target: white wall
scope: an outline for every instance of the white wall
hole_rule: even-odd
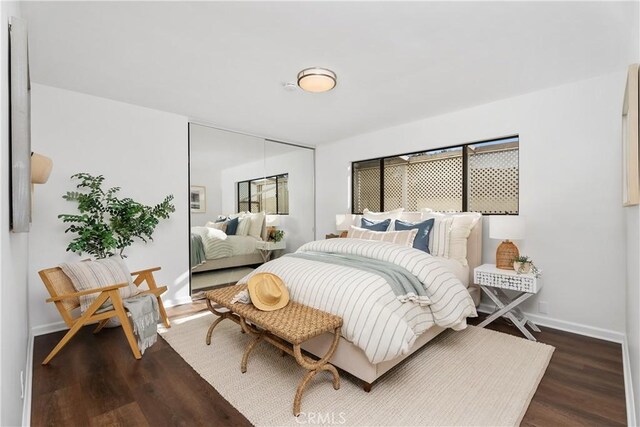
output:
[[[531,256],[544,271],[543,281],[544,287],[536,298],[532,298],[524,308],[529,312],[537,313],[537,301],[547,301],[550,306],[549,318],[605,329],[607,333],[622,334],[625,329],[624,301],[625,291],[624,221],[621,200],[621,105],[626,75],[622,71],[615,74],[537,92],[350,138],[317,148],[317,212],[318,236],[334,231],[334,214],[350,211],[350,162],[365,159],[483,140],[515,134],[520,134],[520,213],[527,218],[527,239],[519,244],[522,253]],[[483,261],[493,262],[497,241],[490,240],[485,227]]]
[[[223,170],[221,175],[222,191],[222,212],[227,213],[237,212],[236,187],[236,182],[258,178],[263,175],[269,176],[289,173],[288,187],[289,193],[289,215],[280,216],[281,223],[279,228],[285,231],[286,248],[285,252],[293,252],[301,245],[315,239],[314,224],[314,154],[312,149],[296,148],[292,147],[292,152],[275,156],[269,156],[263,161],[247,163]]]
[[[65,192],[75,188],[70,176],[78,171],[104,175],[106,186],[122,186],[121,195],[131,197],[145,204],[155,204],[169,194],[174,194],[176,210],[169,220],[161,221],[154,235],[154,241],[148,244],[135,244],[126,251],[129,257],[126,262],[131,270],[159,266],[164,268],[157,273],[157,281],[170,287],[164,299],[167,304],[189,301],[188,216],[188,165],[187,121],[185,117],[38,84],[34,84],[32,98],[32,128],[33,150],[50,156],[55,164],[48,184],[36,187],[33,205],[33,224],[30,236],[29,271],[29,312],[31,325],[37,332],[44,325],[61,320],[53,305],[45,303],[46,291],[37,274],[38,270],[57,265],[61,262],[79,260],[80,256],[64,251],[72,236],[64,233],[65,227],[57,217],[58,213],[76,213],[76,205],[61,198]]]
[[[209,221],[214,221],[218,215],[222,214],[221,200],[222,196],[221,183],[221,170],[218,166],[212,159],[215,159],[215,155],[210,156],[204,155],[207,152],[201,152],[194,156],[194,145],[192,142],[191,146],[192,154],[190,164],[191,186],[201,186],[205,187],[206,206],[206,212],[200,213],[190,213],[191,219],[191,226],[203,226]]]
[[[0,216],[1,220],[0,255],[0,385],[0,426],[20,425],[22,420],[22,406],[20,373],[26,369],[29,320],[27,314],[27,275],[28,233],[13,234],[9,230],[9,164],[9,112],[7,52],[8,46],[8,21],[11,16],[21,16],[18,3],[12,2],[0,2],[1,41],[0,56],[1,76],[2,82],[0,89],[2,102],[0,106],[1,114],[0,185]]]
[[[626,243],[627,254],[626,259],[627,263],[626,292],[626,334],[629,360],[628,361],[631,378],[625,378],[625,381],[631,380],[633,394],[636,400],[635,408],[636,414],[636,420],[640,420],[640,404],[637,403],[640,398],[640,317],[639,313],[640,305],[640,211],[637,205],[626,208]]]

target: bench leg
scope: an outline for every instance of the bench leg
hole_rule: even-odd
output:
[[[248,358],[251,352],[262,339],[262,335],[258,335],[260,336],[255,337],[248,345],[246,348],[242,358],[241,367],[241,371],[242,373],[246,373],[247,369]]]
[[[324,370],[331,372],[333,376],[333,386],[336,391],[340,388],[340,380],[339,375],[336,368],[332,365],[327,363],[318,368],[314,370],[309,371],[304,377],[300,383],[297,389],[294,400],[293,410],[293,414],[297,417],[300,413],[300,409],[302,397],[304,390],[306,386],[317,373]]]
[[[218,317],[210,326],[207,332],[206,337],[206,344],[209,345],[211,344],[211,339],[212,333],[215,328],[222,320],[227,319],[233,320],[237,322],[233,316],[230,312],[220,312],[215,309],[212,304],[210,300],[206,299],[206,304],[210,312],[214,313]]]
[[[300,344],[293,345],[293,353],[298,364],[309,371],[301,381],[297,389],[293,405],[293,414],[297,417],[300,413],[300,409],[303,392],[306,386],[317,373],[324,370],[332,373],[333,379],[333,386],[336,391],[340,388],[340,381],[339,374],[336,368],[328,362],[333,355],[339,342],[340,336],[340,327],[334,331],[334,339],[328,351],[321,359],[316,361],[306,356],[302,355]]]

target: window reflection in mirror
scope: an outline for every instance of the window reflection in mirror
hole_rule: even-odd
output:
[[[268,215],[288,215],[289,207],[288,174],[282,174],[264,178],[260,178],[239,182],[237,183],[238,205],[238,212],[248,211],[253,213],[264,212]]]

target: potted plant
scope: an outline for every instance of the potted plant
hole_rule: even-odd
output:
[[[274,228],[273,229],[269,231],[268,240],[271,241],[275,242],[279,242],[284,238],[285,232],[282,230],[278,230]]]
[[[67,250],[78,254],[87,253],[98,259],[110,257],[117,254],[124,258],[124,249],[132,245],[136,238],[145,242],[152,240],[152,234],[161,219],[168,219],[171,213],[175,211],[175,206],[171,203],[174,195],[169,195],[160,203],[154,206],[147,206],[128,198],[118,198],[120,187],[114,187],[104,190],[102,186],[104,179],[103,175],[96,176],[86,173],[77,173],[70,178],[80,180],[76,187],[78,191],[68,192],[62,197],[66,200],[77,203],[79,214],[61,214],[57,216],[65,223],[69,225],[64,233],[75,233],[76,237],[69,243]]]
[[[540,273],[538,269],[535,265],[530,257],[525,255],[521,255],[514,258],[513,263],[514,270],[519,274],[524,274],[531,273],[538,277]]]

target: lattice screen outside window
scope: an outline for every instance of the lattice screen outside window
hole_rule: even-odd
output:
[[[468,161],[468,188],[467,207],[468,211],[481,212],[485,214],[517,214],[519,210],[519,152],[518,141],[495,144],[490,143],[471,145],[467,148]]]
[[[518,138],[512,137],[493,141],[367,161],[353,163],[353,213],[361,213],[366,208],[373,211],[390,210],[402,207],[409,211],[416,211],[426,207],[438,211],[474,211],[486,214],[517,214],[519,193]],[[462,172],[466,162],[466,194],[463,194],[465,174]],[[380,174],[383,169],[382,181]]]
[[[353,206],[354,212],[362,213],[366,209],[376,211],[380,211],[380,169],[378,160],[368,161],[358,162],[353,164]]]

